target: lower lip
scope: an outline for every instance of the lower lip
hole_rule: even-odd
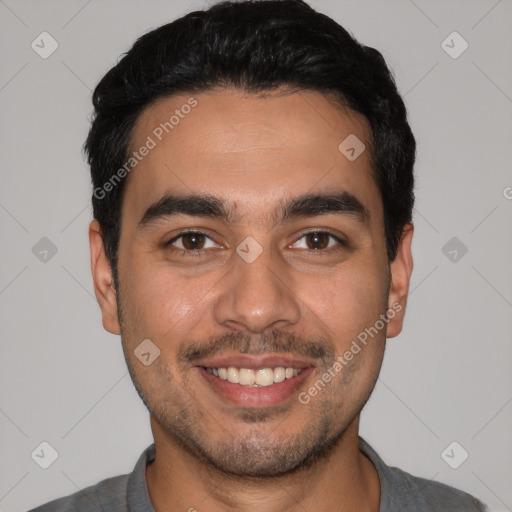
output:
[[[299,387],[315,369],[314,367],[304,368],[299,375],[279,383],[275,383],[269,386],[257,387],[250,387],[232,383],[227,380],[223,380],[209,373],[202,367],[196,367],[201,375],[207,382],[215,392],[234,404],[249,407],[266,407],[276,405],[291,397]]]

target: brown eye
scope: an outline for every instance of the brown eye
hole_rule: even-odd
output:
[[[311,231],[311,232],[303,234],[301,238],[293,245],[296,247],[312,251],[321,251],[346,247],[346,244],[339,238],[330,232],[322,231]]]
[[[185,249],[189,250],[193,250],[202,249],[204,245],[205,239],[205,235],[198,233],[190,233],[182,236],[182,243]]]
[[[324,249],[328,247],[329,243],[330,235],[324,232],[313,232],[306,235],[307,244],[309,249]]]
[[[192,232],[185,232],[175,237],[164,245],[172,250],[186,252],[199,252],[209,248],[215,247],[215,244],[211,238],[203,233],[190,231]],[[208,241],[211,244],[208,246]]]

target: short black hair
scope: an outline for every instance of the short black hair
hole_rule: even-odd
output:
[[[302,0],[246,0],[221,2],[203,11],[196,11],[151,31],[140,37],[116,65],[105,74],[93,93],[94,111],[91,126],[84,148],[91,171],[94,192],[92,199],[94,218],[99,221],[107,255],[117,284],[117,263],[121,224],[121,204],[127,179],[119,180],[107,189],[103,187],[126,163],[134,126],[142,111],[158,99],[179,93],[196,93],[221,87],[233,87],[248,93],[260,93],[285,87],[295,91],[308,90],[331,94],[343,105],[364,116],[371,127],[370,151],[373,175],[380,191],[383,204],[385,233],[388,261],[394,260],[405,224],[411,221],[414,202],[413,177],[416,143],[408,122],[405,105],[397,90],[394,79],[381,54],[373,48],[362,45],[342,27],[329,17],[316,11]]]

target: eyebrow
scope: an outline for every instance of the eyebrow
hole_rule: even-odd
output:
[[[288,198],[271,213],[270,220],[273,226],[285,223],[295,219],[309,217],[332,214],[340,214],[352,217],[357,221],[364,224],[369,220],[369,211],[355,195],[343,190],[324,193],[311,193],[296,197]],[[237,221],[236,205],[216,196],[207,194],[203,195],[179,195],[167,194],[158,201],[147,208],[137,225],[140,230],[160,220],[162,220],[178,215],[198,216],[214,219],[233,224]]]

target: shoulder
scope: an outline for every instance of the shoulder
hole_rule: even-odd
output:
[[[404,512],[484,512],[488,510],[484,504],[468,493],[445,484],[412,475],[396,467],[388,466],[377,453],[363,438],[359,437],[359,447],[361,452],[368,457],[377,469],[381,485],[381,512],[397,511]]]
[[[487,510],[484,504],[473,496],[463,491],[442,483],[414,476],[398,468],[392,467],[388,467],[391,485],[390,500],[391,510],[398,506],[398,510],[409,511],[426,511],[439,512],[443,511],[452,512],[484,512]]]
[[[31,510],[28,512],[98,512],[104,510],[111,512],[124,512],[128,511],[127,498],[127,488],[128,480],[130,475],[121,475],[103,480],[95,485],[88,487],[68,496],[54,500]]]

